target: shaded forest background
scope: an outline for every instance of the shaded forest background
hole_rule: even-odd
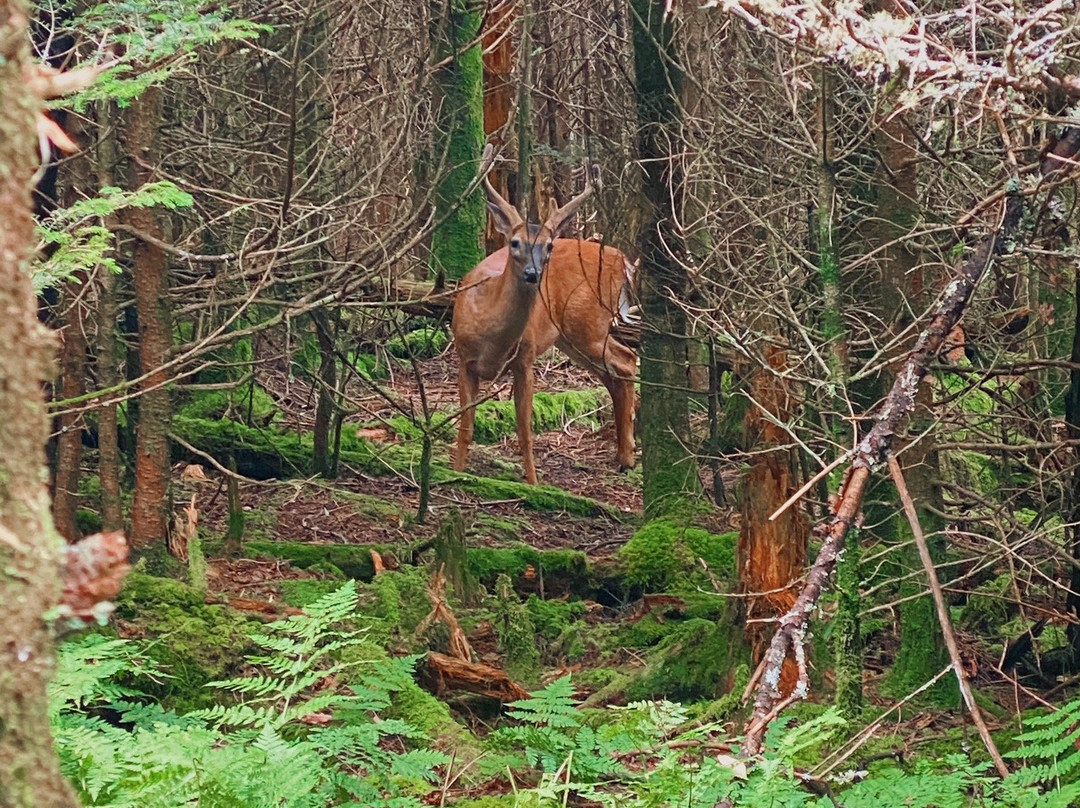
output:
[[[318,602],[328,626],[342,606],[317,600],[347,578],[361,580],[360,610],[388,623],[379,654],[427,654],[420,678],[473,733],[499,716],[485,700],[510,702],[570,671],[578,689],[546,693],[598,707],[656,697],[698,705],[699,750],[716,760],[718,738],[744,727],[743,756],[758,752],[781,706],[811,696],[804,720],[831,704],[858,749],[888,720],[902,726],[873,753],[901,768],[928,725],[955,752],[972,720],[983,738],[972,755],[1007,775],[1026,711],[1069,704],[1080,678],[1080,319],[1075,240],[1075,12],[1063,4],[845,7],[743,3],[496,1],[240,3],[232,7],[160,2],[37,4],[29,35],[36,59],[61,71],[106,64],[98,80],[50,109],[51,160],[35,177],[37,317],[57,335],[57,374],[47,383],[52,521],[65,540],[123,530],[141,562],[120,599],[120,638],[169,636],[177,627],[155,623],[175,577],[194,586],[193,611],[208,602],[266,616]],[[492,184],[524,212],[575,196],[592,162],[604,181],[569,230],[619,248],[638,263],[637,319],[614,334],[639,348],[641,468],[616,474],[609,400],[594,380],[554,353],[541,359],[535,417],[541,487],[521,485],[507,383],[481,405],[472,473],[450,471],[449,444],[459,411],[449,316],[455,282],[502,241],[488,224],[476,175],[483,144],[498,146]],[[527,760],[540,773],[566,772],[566,793],[603,801],[552,749]],[[242,642],[231,634],[210,672],[189,685],[239,675]],[[448,696],[477,671],[453,668],[455,658],[489,667],[479,697]],[[1038,782],[1066,805],[1078,760]],[[398,612],[386,613],[385,580],[398,576]],[[178,686],[164,703],[208,707]],[[1054,743],[1076,741],[1068,706]],[[581,745],[578,753],[618,758],[627,750]],[[675,725],[659,720],[649,731],[671,743]],[[955,768],[972,794],[982,770]],[[477,800],[495,774],[456,795]]]

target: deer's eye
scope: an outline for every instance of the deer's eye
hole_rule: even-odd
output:
[[[553,249],[553,243],[549,242],[546,246],[545,248],[545,252],[549,255],[552,253]]]
[[[521,247],[521,241],[516,238],[510,241],[510,245],[511,249],[515,250],[519,250]]]

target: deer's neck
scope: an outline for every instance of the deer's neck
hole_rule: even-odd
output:
[[[539,284],[527,283],[521,279],[509,260],[503,272],[496,280],[496,293],[495,298],[503,344],[510,338],[516,343],[525,331],[534,305],[538,296]]]

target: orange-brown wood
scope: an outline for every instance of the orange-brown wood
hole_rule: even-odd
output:
[[[798,507],[789,508],[774,521],[768,519],[797,489],[786,449],[758,453],[744,482],[744,498],[738,550],[740,590],[746,594],[747,637],[752,646],[755,663],[763,655],[774,632],[772,622],[752,622],[771,619],[786,613],[794,603],[798,593],[797,583],[804,571],[809,534],[808,520]],[[786,444],[786,435],[782,427],[766,416],[766,411],[782,424],[793,414],[797,399],[783,378],[773,372],[761,370],[752,382],[753,399],[757,404],[748,412],[746,422],[747,433],[755,438],[755,447]],[[781,692],[789,693],[797,681],[797,667],[789,656],[782,667],[780,684]],[[769,350],[768,360],[773,371],[781,372],[787,365],[783,348],[774,347]]]

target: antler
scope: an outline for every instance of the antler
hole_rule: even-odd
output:
[[[495,157],[492,143],[487,143],[483,151],[478,175],[482,177],[482,184],[487,196],[489,209],[495,219],[497,229],[506,234],[522,224],[522,220],[516,209],[505,200],[491,184],[488,178]]]
[[[562,207],[552,211],[544,225],[553,233],[556,233],[567,220],[575,213],[577,209],[595,190],[599,190],[602,186],[599,165],[589,165],[587,161],[585,165],[586,185],[581,193],[569,201]]]

